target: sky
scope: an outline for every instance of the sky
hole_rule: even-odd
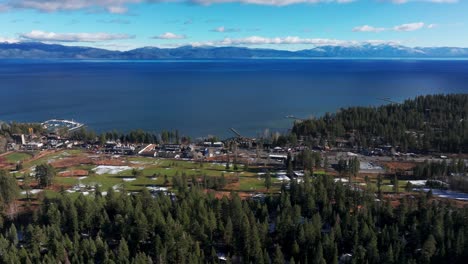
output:
[[[69,45],[89,46],[114,50],[126,50],[147,46],[167,48],[186,45],[237,46],[256,48],[271,48],[289,50],[305,49],[323,45],[357,45],[368,43],[376,45],[389,43],[415,47],[451,46],[456,47],[468,47],[468,1],[464,0],[93,0],[0,0],[0,42],[36,41]]]

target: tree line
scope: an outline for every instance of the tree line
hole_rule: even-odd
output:
[[[434,161],[429,162],[427,160],[423,163],[416,164],[416,165],[413,169],[413,177],[416,179],[421,179],[438,180],[446,182],[449,184],[450,189],[459,191],[468,192],[468,185],[467,168],[463,159],[452,159],[449,163],[445,160],[440,162]]]
[[[392,104],[376,107],[352,107],[341,110],[333,114],[328,113],[316,119],[301,121],[294,124],[292,131],[295,137],[301,137],[310,144],[323,145],[327,142],[332,146],[336,146],[336,139],[347,139],[352,146],[366,148],[389,144],[404,152],[424,152],[435,151],[439,152],[468,153],[468,94],[451,94],[449,95],[429,95],[416,97],[415,99],[407,100],[400,104]]]
[[[70,139],[92,143],[99,143],[102,145],[109,141],[119,141],[123,143],[143,143],[147,144],[158,143],[169,143],[178,144],[183,141],[185,142],[190,141],[190,137],[180,136],[180,135],[178,130],[163,130],[159,133],[145,131],[140,129],[130,131],[125,133],[114,131],[105,132],[98,134],[92,130],[87,130],[84,127],[76,131],[69,133]]]
[[[155,197],[145,190],[138,194],[129,195],[123,190],[117,192],[110,187],[105,196],[98,185],[94,195],[86,197],[82,194],[75,199],[64,192],[55,198],[45,199],[40,208],[15,219],[0,217],[0,263],[221,263],[220,258],[225,258],[227,263],[417,263],[464,263],[468,257],[468,210],[453,207],[450,203],[428,200],[425,194],[404,198],[396,205],[384,200],[376,202],[372,192],[356,191],[341,183],[335,183],[332,177],[323,175],[313,178],[306,174],[303,183],[291,182],[289,186],[283,185],[279,194],[267,195],[264,200],[254,199],[242,199],[235,193],[217,200],[212,193],[207,194],[196,184],[189,187],[187,181],[180,177],[174,191],[178,194],[174,197],[160,194]]]

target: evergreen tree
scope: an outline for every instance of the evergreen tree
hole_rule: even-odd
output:
[[[284,264],[285,262],[284,256],[282,251],[279,245],[277,243],[275,246],[274,256],[273,254],[273,260],[272,264]]]
[[[267,189],[268,190],[270,189],[272,185],[272,181],[270,172],[268,170],[265,175],[264,185]]]
[[[430,263],[432,258],[436,251],[436,241],[433,235],[431,234],[430,234],[424,243],[421,252],[421,258],[424,263]]]
[[[54,168],[49,164],[40,164],[36,166],[36,178],[38,181],[40,186],[45,187],[49,187],[47,186],[51,185],[53,180],[56,175],[56,172]]]
[[[126,264],[130,263],[130,254],[128,246],[126,241],[123,237],[120,242],[117,250],[116,263],[121,264]]]
[[[395,193],[398,194],[399,192],[399,184],[398,177],[395,173],[393,180],[393,188]]]
[[[19,190],[15,177],[8,175],[8,173],[4,170],[0,169],[0,209],[4,206],[8,206],[15,200],[19,197]]]

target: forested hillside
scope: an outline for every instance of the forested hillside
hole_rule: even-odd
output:
[[[427,151],[463,153],[468,153],[468,94],[454,94],[450,95],[433,95],[421,96],[411,100],[407,100],[400,104],[394,103],[378,107],[354,107],[343,109],[334,114],[328,114],[316,119],[297,122],[291,131],[296,135],[318,143],[327,140],[332,145],[336,145],[336,138],[343,138],[349,140],[352,145],[365,148],[389,144],[404,152],[409,151]]]
[[[323,176],[313,179],[306,176],[303,184],[292,183],[288,191],[284,186],[280,195],[267,196],[264,200],[242,200],[234,193],[231,198],[218,199],[204,193],[195,185],[191,188],[183,185],[179,186],[177,196],[172,199],[162,194],[152,197],[148,191],[129,196],[123,189],[120,193],[109,188],[105,197],[99,189],[94,197],[79,196],[75,201],[68,194],[61,194],[55,199],[46,199],[40,209],[11,221],[0,217],[0,263],[214,263],[220,263],[220,257],[226,256],[226,263],[336,263],[340,260],[355,263],[464,263],[468,257],[468,215],[466,209],[457,209],[438,201],[428,199],[425,195],[403,199],[399,205],[391,205],[384,201],[376,201],[374,196],[366,192],[355,192],[340,183],[335,183],[331,177]]]

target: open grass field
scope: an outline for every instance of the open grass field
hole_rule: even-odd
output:
[[[369,180],[368,185],[365,181],[365,175],[363,174],[364,175],[359,175],[356,178],[352,177],[352,183],[356,184],[362,188],[369,188],[374,191],[378,191],[378,178],[376,174],[367,174]],[[382,192],[387,193],[395,192],[394,191],[394,186],[391,179],[384,177],[382,177],[381,188]],[[406,180],[398,180],[398,192],[405,192],[405,185],[406,187],[408,181]]]
[[[259,193],[279,193],[284,178],[284,171],[271,171],[272,186],[268,191],[265,186],[265,168],[252,166],[246,169],[240,164],[238,170],[234,170],[232,164],[228,170],[225,163],[199,162],[187,160],[134,156],[121,156],[100,154],[79,149],[69,149],[57,151],[43,151],[34,153],[14,152],[3,155],[2,159],[8,162],[10,171],[15,167],[10,164],[23,160],[23,169],[12,173],[22,185],[25,175],[30,175],[31,188],[35,191],[32,198],[47,197],[56,197],[60,191],[65,191],[73,198],[83,195],[94,195],[95,186],[99,186],[103,194],[111,188],[116,191],[138,192],[144,189],[162,188],[172,192],[177,192],[172,186],[174,176],[186,176],[189,183],[194,180],[199,184],[203,184],[206,176],[210,178],[224,176],[226,185],[215,190],[207,189],[206,192],[213,192],[216,197],[228,196],[232,192],[237,192],[240,197],[245,198],[253,196]],[[52,186],[45,189],[36,189],[36,183],[34,178],[36,166],[45,163],[51,164],[57,173]],[[351,178],[352,184],[358,188],[377,192],[377,174],[367,173],[362,173],[355,177]],[[390,178],[382,177],[381,191],[387,195],[394,195],[394,190],[393,184]],[[340,177],[336,171],[315,170],[313,175],[321,175],[325,174],[336,178]],[[407,180],[399,180],[399,194],[408,194],[405,190]],[[349,178],[343,177],[345,183]],[[23,198],[27,197],[23,190]],[[366,174],[368,178],[366,183]]]
[[[99,185],[102,191],[106,191],[110,188],[117,190],[125,189],[130,192],[137,192],[149,187],[165,187],[171,189],[173,177],[185,175],[189,181],[193,179],[201,183],[204,176],[213,177],[224,177],[229,184],[217,192],[228,192],[234,191],[246,195],[267,191],[264,184],[263,168],[251,167],[247,170],[240,164],[238,170],[234,170],[232,164],[230,169],[226,169],[226,165],[222,163],[204,162],[197,162],[193,161],[134,156],[115,156],[94,153],[78,149],[58,151],[45,151],[33,154],[18,152],[8,154],[4,158],[10,161],[23,161],[23,169],[15,174],[20,181],[23,179],[24,175],[35,175],[35,166],[44,163],[48,163],[55,167],[57,172],[52,189],[43,191],[47,197],[56,196],[58,190],[66,190],[74,196],[78,196],[80,193],[91,194],[94,186]],[[369,181],[367,185],[363,174],[351,179],[359,188],[377,191],[377,175],[369,175]],[[281,178],[272,172],[272,187],[269,192],[278,192],[282,183]],[[392,193],[394,189],[391,181],[387,178],[383,178],[381,189],[385,193]],[[404,192],[407,181],[399,180],[399,192]],[[317,170],[313,174],[318,175],[326,174],[325,170]],[[134,170],[139,171],[138,176],[134,174]]]
[[[10,162],[11,163],[16,163],[18,162],[27,160],[33,157],[34,156],[28,153],[22,152],[15,152],[10,154],[9,154],[5,156],[6,161]]]
[[[15,153],[9,154],[12,158],[24,160],[23,169],[15,174],[19,180],[23,180],[24,175],[34,175],[36,165],[48,163],[55,167],[57,174],[54,180],[54,185],[51,189],[43,191],[47,197],[54,197],[60,189],[68,190],[74,196],[78,196],[81,192],[85,193],[95,185],[99,185],[102,191],[106,191],[110,188],[117,190],[124,188],[130,192],[137,192],[147,187],[166,187],[171,188],[172,178],[176,175],[180,176],[185,175],[189,179],[193,178],[202,182],[203,176],[216,177],[224,176],[226,180],[233,184],[228,184],[222,191],[231,191],[251,193],[267,191],[264,185],[264,175],[257,174],[258,168],[253,167],[246,171],[241,164],[236,171],[231,164],[230,169],[226,169],[226,165],[221,163],[199,162],[184,160],[165,159],[149,157],[119,156],[108,156],[74,149],[75,150],[66,150],[46,152],[38,154],[34,157],[25,153]],[[272,191],[280,189],[281,181],[272,176]],[[134,170],[140,171],[139,176],[135,177],[133,173]]]

